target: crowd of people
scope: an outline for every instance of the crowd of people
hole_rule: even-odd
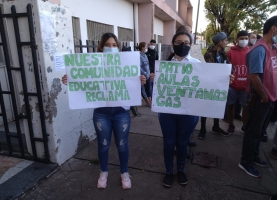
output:
[[[220,119],[214,119],[214,123],[211,131],[225,136],[231,136],[235,131],[234,120],[235,116],[241,114],[234,111],[237,104],[240,110],[242,106],[242,118],[243,124],[239,131],[244,133],[241,158],[238,166],[249,175],[255,177],[261,177],[260,173],[253,164],[268,168],[268,163],[259,157],[259,150],[262,139],[266,134],[266,130],[270,121],[276,121],[277,112],[273,109],[277,98],[277,50],[275,44],[277,44],[277,15],[266,21],[263,28],[263,35],[258,41],[257,34],[253,32],[249,33],[244,30],[238,32],[235,46],[231,47],[229,51],[225,51],[228,41],[227,35],[223,32],[218,33],[212,37],[214,45],[209,47],[205,53],[204,58],[207,63],[228,63],[232,64],[232,72],[230,72],[230,82],[226,106],[226,114],[229,125],[228,130],[221,129],[219,125]],[[115,142],[118,150],[120,165],[120,170],[123,189],[131,189],[131,180],[128,171],[128,162],[129,154],[128,139],[130,124],[130,116],[129,107],[103,107],[94,109],[93,123],[96,131],[98,144],[98,156],[101,170],[98,181],[97,188],[104,188],[107,186],[108,170],[108,154],[112,132],[114,133]],[[163,150],[165,169],[165,175],[163,181],[164,186],[170,188],[173,182],[174,164],[174,154],[176,154],[177,177],[179,184],[186,185],[188,181],[185,171],[185,164],[188,145],[192,134],[199,120],[198,116],[172,114],[170,113],[159,113],[158,117],[163,136]],[[141,42],[138,47],[140,52],[141,84],[141,94],[147,106],[151,107],[152,98],[153,82],[155,75],[155,60],[158,60],[158,54],[156,50],[156,41],[152,39],[149,44],[145,42]],[[182,25],[176,32],[172,39],[171,45],[173,50],[172,54],[168,58],[169,61],[187,62],[201,62],[190,55],[190,51],[193,41],[189,28]],[[116,36],[112,33],[104,33],[98,47],[98,52],[119,52],[119,44]],[[197,137],[202,140],[206,138],[206,118],[201,116],[201,128]],[[274,159],[277,159],[277,128],[270,154]],[[67,84],[67,77],[65,74],[62,78],[62,83]]]

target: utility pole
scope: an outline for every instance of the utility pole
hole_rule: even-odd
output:
[[[194,39],[194,44],[196,44],[196,40],[197,30],[198,23],[199,11],[200,4],[200,0],[198,0],[198,7],[197,14],[196,25]]]

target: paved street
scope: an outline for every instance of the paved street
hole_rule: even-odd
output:
[[[262,143],[261,157],[271,163],[269,168],[257,167],[262,173],[262,178],[258,179],[250,177],[237,166],[239,160],[243,135],[237,129],[234,135],[229,137],[225,137],[212,133],[207,133],[206,140],[202,141],[195,138],[199,129],[199,123],[193,135],[193,140],[197,142],[197,146],[189,149],[191,153],[196,152],[208,152],[219,157],[217,168],[205,168],[192,164],[189,159],[186,166],[186,171],[189,181],[187,186],[180,186],[175,179],[172,189],[167,189],[162,186],[162,181],[164,174],[164,168],[162,152],[162,137],[156,113],[152,113],[149,108],[143,106],[139,107],[140,117],[132,117],[132,121],[130,137],[130,154],[129,167],[132,178],[132,188],[129,190],[123,190],[121,186],[118,157],[116,148],[113,141],[110,149],[108,185],[106,189],[98,189],[96,185],[100,170],[97,158],[97,143],[95,141],[84,146],[76,155],[63,165],[57,172],[47,179],[42,181],[34,188],[27,193],[23,198],[24,200],[41,199],[94,199],[105,200],[122,199],[126,200],[131,199],[146,200],[153,199],[176,199],[197,200],[201,199],[210,200],[219,199],[264,200],[269,199],[271,195],[277,192],[277,161],[268,156],[272,145],[272,139],[275,126],[270,124],[269,131],[269,136],[271,139],[266,143]],[[212,120],[208,118],[207,125],[207,129],[211,131]],[[226,129],[227,125],[222,121],[220,121],[221,127]],[[241,122],[236,121],[236,126],[241,127]]]

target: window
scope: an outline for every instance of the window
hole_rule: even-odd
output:
[[[118,37],[119,41],[134,41],[134,34],[133,29],[129,29],[120,27],[118,27]]]
[[[157,43],[163,43],[163,36],[159,35],[158,34],[158,39]]]
[[[80,20],[80,19],[76,17],[72,17],[72,23],[73,31],[73,35],[74,45],[80,45],[81,35]],[[79,53],[81,52],[79,47],[76,47],[75,49],[75,53]]]
[[[114,29],[112,25],[109,25],[101,23],[88,20],[87,21],[87,28],[88,36],[88,40],[93,41],[98,41],[100,40],[103,33],[109,32],[114,33]]]

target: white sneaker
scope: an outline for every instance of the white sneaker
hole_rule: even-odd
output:
[[[130,177],[131,177],[128,172],[121,174],[122,185],[123,189],[130,189],[131,187],[131,182]]]
[[[108,172],[106,171],[107,172],[102,172],[101,170],[100,175],[98,181],[97,187],[100,188],[106,188],[107,184],[107,182]]]

